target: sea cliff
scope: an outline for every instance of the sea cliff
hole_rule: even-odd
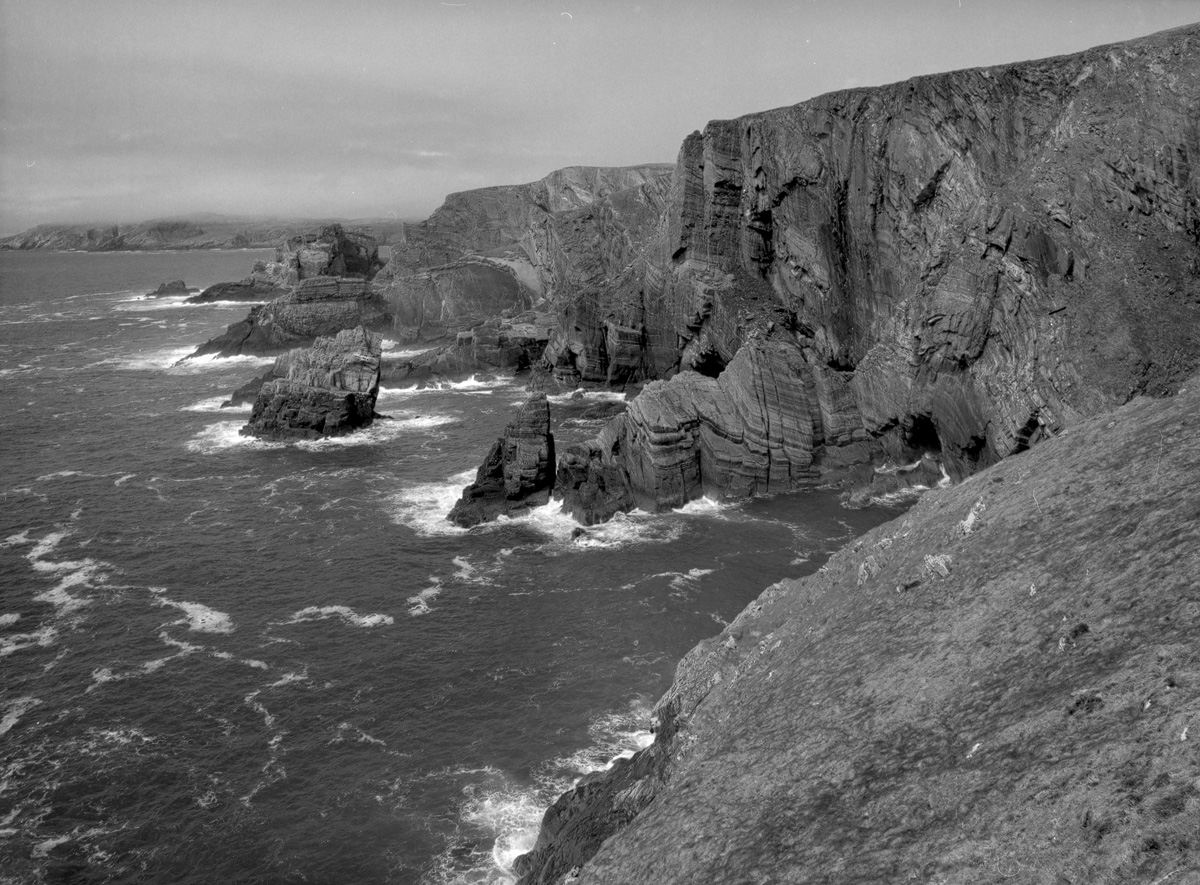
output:
[[[584,464],[631,489],[616,496],[667,507],[712,491],[771,493],[794,487],[827,461],[907,460],[934,451],[958,479],[1140,393],[1165,394],[1196,368],[1200,346],[1200,181],[1192,170],[1200,149],[1195,110],[1200,97],[1200,29],[1195,26],[1064,57],[918,78],[889,86],[829,94],[798,105],[713,123],[684,141],[662,224],[646,251],[657,255],[625,289],[639,291],[643,309],[642,364],[676,377],[642,395],[650,401],[592,443],[565,453],[583,487],[592,483]],[[687,371],[715,377],[747,369],[757,392],[737,380],[711,393]],[[560,486],[570,509],[578,506],[570,486]],[[761,428],[796,429],[775,438]]]
[[[535,848],[515,865],[521,882],[1161,882],[1200,873],[1200,763],[1194,751],[1200,690],[1197,510],[1200,325],[1200,182],[1191,170],[1200,152],[1200,25],[1069,56],[920,78],[874,89],[856,89],[708,126],[685,141],[640,270],[615,283],[614,322],[635,326],[621,305],[639,303],[641,364],[654,382],[594,439],[562,453],[557,483],[566,507],[586,522],[632,507],[669,508],[701,494],[766,494],[821,480],[824,472],[934,455],[957,485],[928,493],[908,514],[847,546],[813,577],[771,586],[722,633],[688,653],[656,711],[655,743],[582,782],[547,811]]]

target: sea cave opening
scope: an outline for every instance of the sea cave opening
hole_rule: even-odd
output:
[[[706,350],[698,355],[692,362],[692,369],[701,374],[714,379],[718,378],[725,369],[727,364],[715,350]]]
[[[911,424],[905,431],[905,442],[911,448],[926,453],[940,454],[942,449],[939,435],[931,418],[927,415],[918,415],[913,417]]]

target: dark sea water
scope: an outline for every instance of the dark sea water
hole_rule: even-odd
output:
[[[218,403],[270,360],[175,361],[246,312],[246,305],[184,306],[181,299],[140,299],[166,279],[200,286],[243,277],[262,251],[135,254],[0,253],[0,848],[0,880],[16,882],[208,883],[212,882],[429,883],[507,882],[506,865],[531,844],[545,806],[583,774],[649,742],[649,708],[670,683],[677,660],[772,582],[811,571],[837,546],[895,512],[844,510],[828,492],[729,506],[702,501],[674,514],[624,516],[578,540],[554,504],[522,519],[462,532],[443,518],[524,393],[520,383],[473,381],[428,391],[383,391],[378,409],[395,417],[351,439],[284,445],[238,437],[249,410],[221,411]],[[556,428],[559,446],[591,434],[599,425],[575,421]]]

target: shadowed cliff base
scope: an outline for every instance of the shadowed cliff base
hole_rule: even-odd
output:
[[[1143,883],[1196,880],[1200,865],[1200,583],[1200,381],[1199,376],[1175,399],[1139,398],[947,489],[929,492],[904,516],[873,530],[835,555],[817,575],[771,586],[721,634],[697,646],[679,665],[674,684],[657,706],[655,745],[583,782],[548,811],[536,850],[517,863],[523,885],[559,881],[582,865],[578,883],[799,882]]]

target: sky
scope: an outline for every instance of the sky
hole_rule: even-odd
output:
[[[117,222],[201,213],[313,218],[426,217],[451,191],[536,180],[561,166],[674,162],[683,138],[709,121],[795,103],[831,90],[893,82],[921,74],[1062,54],[1200,21],[1200,0],[520,0],[286,0],[0,0],[0,235],[12,234],[39,223]]]

